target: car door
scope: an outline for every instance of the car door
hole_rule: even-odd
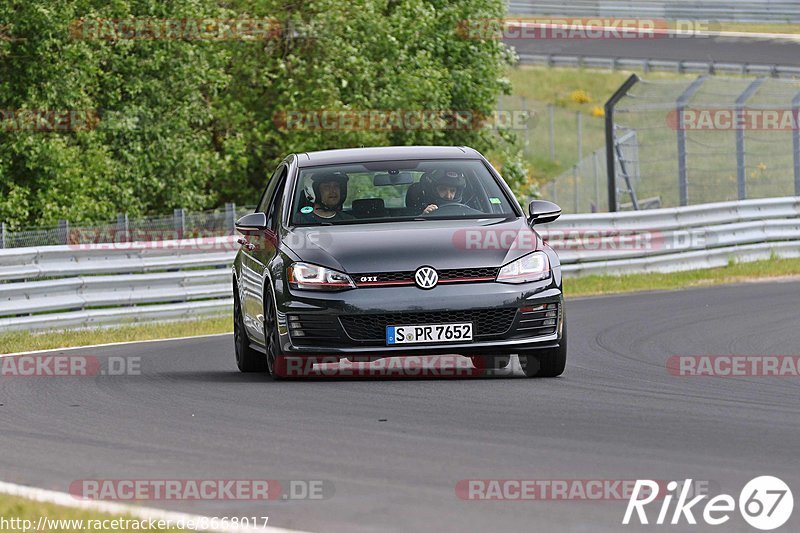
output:
[[[243,248],[243,275],[245,287],[245,297],[243,302],[244,320],[250,338],[262,344],[265,343],[263,321],[263,299],[262,288],[267,266],[276,254],[278,241],[277,232],[279,207],[281,203],[288,173],[288,168],[286,164],[281,164],[274,174],[256,212],[263,212],[267,219],[267,230],[248,235],[247,240],[251,246]]]

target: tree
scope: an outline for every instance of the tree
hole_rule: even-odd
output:
[[[253,205],[276,163],[287,153],[362,145],[429,144],[469,145],[491,155],[502,166],[506,179],[518,190],[525,187],[525,172],[512,134],[482,128],[301,129],[281,127],[280,118],[291,112],[429,110],[445,116],[450,111],[491,117],[499,94],[509,91],[502,74],[513,57],[500,41],[468,39],[459,33],[460,22],[471,18],[500,18],[505,11],[501,0],[353,0],[314,0],[293,2],[234,0],[222,4],[211,0],[184,0],[166,5],[154,0],[9,0],[0,9],[0,108],[7,111],[0,129],[0,219],[13,224],[51,224],[60,219],[88,222],[110,219],[123,210],[133,215],[169,212],[174,207],[210,208],[227,201]],[[192,38],[188,28],[196,18],[271,20],[280,30],[263,38],[223,39]],[[179,38],[119,39],[120,20],[173,20],[187,25]],[[75,131],[37,131],[19,118],[26,113],[40,119],[61,110],[87,123]],[[111,20],[105,30],[98,20]]]

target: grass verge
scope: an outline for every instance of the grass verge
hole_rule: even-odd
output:
[[[180,322],[130,325],[111,328],[72,331],[42,332],[17,331],[0,334],[0,353],[5,354],[26,351],[42,350],[89,345],[193,336],[232,332],[232,319],[227,316],[213,318]]]
[[[143,529],[124,522],[102,522],[122,519],[144,523],[145,527],[149,526],[148,522],[129,516],[97,513],[93,511],[59,506],[54,504],[35,501],[15,496],[1,495],[0,500],[0,517],[6,521],[2,531],[34,531],[39,524],[40,516],[50,520],[48,524],[42,523],[43,531],[62,533],[82,533],[88,531],[115,531],[119,532],[138,531]],[[184,531],[179,529],[155,528],[148,531]],[[95,524],[102,527],[91,527]],[[120,527],[126,524],[130,527]]]
[[[725,267],[664,274],[654,273],[619,276],[589,276],[564,280],[565,295],[569,297],[588,296],[658,290],[673,290],[705,286],[758,281],[800,276],[800,259],[772,259],[770,260],[742,263],[732,263]]]

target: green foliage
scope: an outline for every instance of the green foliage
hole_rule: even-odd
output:
[[[480,129],[370,131],[296,130],[278,128],[275,118],[288,111],[355,110],[461,110],[491,116],[499,94],[510,90],[503,74],[513,57],[500,41],[465,39],[456,32],[463,19],[502,17],[505,5],[499,0],[352,0],[310,0],[299,2],[244,0],[184,0],[168,3],[151,0],[7,0],[0,4],[0,25],[9,39],[0,39],[0,110],[86,110],[101,114],[96,127],[70,132],[17,131],[13,120],[0,125],[0,218],[14,225],[51,224],[60,219],[87,222],[110,219],[123,210],[132,215],[162,213],[176,207],[209,208],[227,201],[253,204],[276,164],[286,153],[355,146],[428,144],[469,145],[490,155],[517,193],[531,195],[527,174],[511,132]],[[76,20],[145,18],[271,17],[283,28],[278,38],[263,40],[114,40],[74,38],[69,28]]]

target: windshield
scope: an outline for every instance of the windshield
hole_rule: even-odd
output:
[[[411,219],[513,217],[517,215],[497,182],[480,160],[424,160],[420,161],[398,161],[361,163],[302,169],[293,191],[292,225],[349,224],[395,221]]]

